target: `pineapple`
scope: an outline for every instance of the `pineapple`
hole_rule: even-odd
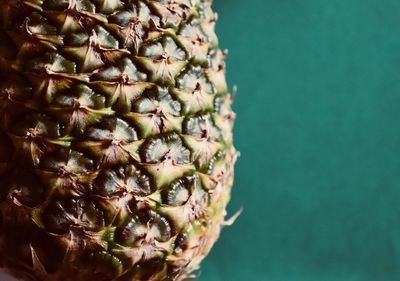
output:
[[[110,281],[168,281],[189,279],[218,237],[221,229],[227,223],[224,219],[233,179],[233,167],[237,154],[232,144],[233,113],[225,79],[225,52],[219,50],[214,28],[217,17],[211,9],[212,0],[0,0],[0,266],[22,280],[41,281]]]

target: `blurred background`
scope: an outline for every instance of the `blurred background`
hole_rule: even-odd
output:
[[[227,73],[230,85],[239,85],[234,105],[237,116],[235,131],[236,145],[241,154],[236,167],[236,179],[229,211],[231,215],[243,206],[244,212],[232,227],[224,229],[221,238],[202,268],[199,281],[400,281],[400,28],[400,0],[215,0],[214,8],[220,14],[217,28],[222,48],[228,48]]]

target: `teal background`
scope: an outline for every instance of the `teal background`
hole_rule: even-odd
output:
[[[235,133],[236,146],[242,152],[236,167],[236,179],[230,208],[230,215],[243,206],[244,212],[233,226],[226,229],[202,268],[200,281],[400,281],[400,35],[400,0],[216,0],[214,6],[219,15],[217,29],[222,47],[230,50],[227,72],[230,85],[239,85],[234,107],[237,114]]]

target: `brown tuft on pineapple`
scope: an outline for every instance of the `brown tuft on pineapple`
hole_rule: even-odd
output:
[[[0,0],[0,266],[23,280],[32,281],[163,281],[186,280],[197,268],[217,238],[223,225],[233,179],[233,167],[237,155],[232,143],[233,113],[225,79],[225,53],[219,50],[214,28],[217,17],[211,9],[211,0]]]

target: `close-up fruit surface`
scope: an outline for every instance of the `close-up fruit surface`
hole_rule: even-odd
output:
[[[0,0],[0,281],[355,281],[400,281],[400,208],[400,109],[400,1],[395,0],[79,0]],[[238,220],[228,218],[243,208]]]
[[[79,281],[84,280],[109,281],[171,281],[192,278],[200,263],[210,250],[224,225],[227,205],[233,180],[233,168],[237,155],[232,143],[232,128],[235,115],[230,108],[232,100],[225,81],[225,53],[219,49],[214,29],[217,18],[208,0],[0,0],[0,266],[13,275],[25,281]]]

